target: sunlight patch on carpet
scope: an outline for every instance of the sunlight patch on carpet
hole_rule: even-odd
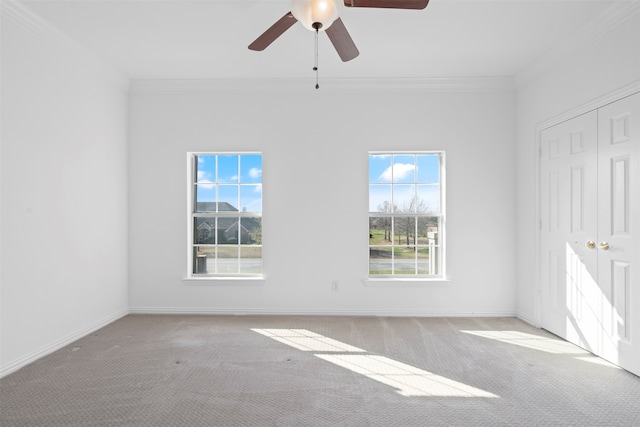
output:
[[[466,397],[497,398],[497,395],[471,386],[388,358],[384,356],[369,354],[364,350],[305,329],[251,329],[256,332],[301,351],[314,352],[316,357],[394,388],[398,394],[408,397]]]

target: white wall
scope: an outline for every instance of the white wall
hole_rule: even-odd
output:
[[[640,80],[640,14],[635,6],[634,13],[627,16],[624,22],[596,38],[590,43],[573,53],[549,72],[519,88],[517,99],[517,136],[518,194],[517,235],[518,247],[517,308],[518,316],[534,324],[538,322],[536,306],[539,297],[536,286],[536,193],[536,127],[542,123]]]
[[[415,88],[403,90],[331,88],[331,82],[324,82],[317,92],[310,78],[305,87],[293,89],[271,81],[246,83],[133,82],[130,103],[129,201],[130,235],[130,308],[135,312],[329,313],[415,315],[512,315],[515,311],[515,92],[511,89],[459,92]],[[445,150],[447,158],[448,244],[448,281],[418,286],[409,284],[383,287],[364,286],[368,265],[368,157],[369,150]],[[263,151],[264,189],[263,226],[265,283],[255,284],[220,282],[206,286],[183,281],[187,266],[186,151]],[[339,280],[339,292],[331,292],[330,280]]]
[[[127,155],[126,142],[127,110],[126,81],[98,63],[95,58],[11,2],[2,2],[2,176],[2,216],[1,329],[0,374],[4,375],[41,356],[127,313]]]

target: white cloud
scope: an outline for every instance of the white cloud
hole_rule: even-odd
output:
[[[210,175],[208,172],[202,171],[198,171],[197,174],[197,181],[199,185],[200,188],[205,189],[213,189],[215,183],[209,179]]]
[[[237,183],[239,177],[237,176],[239,175],[234,175],[228,178],[220,176],[218,177],[218,181],[222,183]]]
[[[258,186],[257,184],[254,190],[254,192],[258,193],[262,193],[262,184],[259,184]]]
[[[205,180],[199,180],[198,185],[199,188],[206,189],[210,190],[211,189],[215,188],[215,183],[207,179],[203,179]]]
[[[252,178],[258,178],[262,176],[262,170],[257,168],[251,168],[249,171],[249,176]]]
[[[392,167],[390,166],[380,175],[379,179],[382,181],[386,181],[391,182],[392,178],[396,181],[404,179],[409,173],[413,173],[415,169],[415,165],[406,163],[395,163]]]

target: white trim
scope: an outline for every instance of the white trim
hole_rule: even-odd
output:
[[[640,12],[640,1],[635,1],[622,0],[615,3],[594,21],[585,26],[579,31],[537,59],[522,70],[516,75],[514,79],[516,87],[519,89],[536,80],[560,65],[572,55],[576,52],[592,44],[625,22],[636,14]]]
[[[541,251],[541,187],[540,183],[541,177],[541,134],[543,130],[578,116],[605,106],[611,103],[634,94],[640,92],[640,80],[638,80],[577,107],[555,116],[537,124],[534,131],[534,168],[535,172],[534,183],[535,205],[535,217],[533,226],[535,230],[535,262],[534,283],[535,285],[533,318],[529,319],[528,323],[541,328],[541,296],[542,282],[541,271],[542,263],[540,251]]]
[[[540,123],[536,126],[536,130],[540,132],[545,129],[571,119],[609,104],[640,91],[640,80],[638,80],[615,90],[572,109],[548,119]],[[540,135],[536,134],[536,138]]]
[[[266,282],[266,278],[263,276],[207,276],[197,277],[183,277],[182,281],[188,285],[203,286],[221,286],[230,285],[235,287],[241,285],[255,286],[262,285]]]
[[[438,277],[391,277],[379,278],[370,277],[362,280],[362,282],[366,287],[390,287],[394,288],[411,287],[449,287],[449,279]]]
[[[350,316],[354,317],[363,316],[396,317],[516,317],[516,313],[512,311],[486,311],[481,312],[473,311],[435,311],[391,310],[382,308],[378,310],[374,309],[344,308],[308,309],[289,309],[283,308],[279,309],[235,308],[226,308],[204,307],[197,308],[189,307],[130,307],[130,314],[154,314],[213,315],[270,315],[313,316]]]
[[[91,73],[114,85],[126,94],[129,89],[129,78],[109,64],[78,42],[50,24],[28,8],[24,3],[13,0],[0,0],[1,20],[13,23],[59,54],[72,57],[80,55],[85,59],[84,63]]]
[[[325,79],[322,88],[322,92],[333,92],[346,93],[368,91],[400,91],[438,93],[499,92],[515,92],[515,86],[514,79],[510,77],[484,77],[480,78],[384,78],[334,79]],[[130,89],[130,94],[199,94],[229,92],[266,92],[297,91],[308,92],[315,91],[311,80],[303,78],[243,79],[234,79],[155,80],[131,80]]]
[[[113,322],[129,314],[129,309],[122,309],[102,319],[48,344],[35,351],[25,355],[15,360],[0,368],[0,378],[12,373],[29,364],[68,345],[89,334],[104,327]]]
[[[530,325],[535,327],[540,328],[540,324],[536,324],[535,318],[521,313],[516,313],[516,317],[522,321]]]

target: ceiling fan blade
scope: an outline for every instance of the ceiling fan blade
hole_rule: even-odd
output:
[[[344,0],[344,5],[348,7],[358,7],[381,8],[410,9],[424,9],[430,0]]]
[[[261,51],[267,47],[294,24],[298,21],[291,12],[290,11],[268,29],[253,42],[248,47],[250,50]]]
[[[343,23],[341,19],[337,18],[325,31],[335,48],[343,62],[346,62],[355,58],[360,54],[356,46]]]

